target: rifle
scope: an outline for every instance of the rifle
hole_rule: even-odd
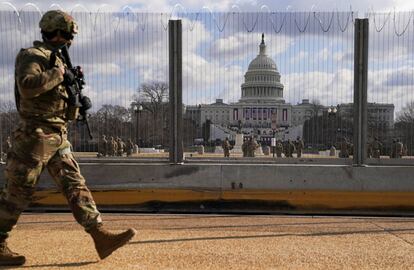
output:
[[[91,140],[93,139],[89,125],[87,112],[92,106],[90,98],[82,94],[85,83],[84,76],[81,66],[77,66],[73,67],[66,44],[61,50],[61,54],[65,63],[68,68],[67,72],[73,75],[71,79],[64,81],[66,89],[68,96],[68,103],[73,106],[79,108],[79,116],[76,120],[85,124],[87,128],[88,134]]]

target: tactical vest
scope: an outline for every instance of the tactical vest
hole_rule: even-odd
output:
[[[61,84],[52,89],[34,98],[27,99],[21,96],[15,99],[21,119],[27,124],[44,124],[59,128],[64,127],[68,119],[66,118],[68,106],[66,102],[67,98],[66,88]],[[39,56],[40,61],[39,64],[43,67],[45,71],[51,68],[50,61],[52,51],[46,48],[40,43],[35,43],[34,47],[27,49],[22,49],[17,58],[16,62],[16,66],[19,64],[18,61],[24,61],[24,58],[20,59],[21,54],[26,52]],[[65,66],[62,60],[57,55],[56,60],[56,65]],[[18,94],[18,86],[16,81],[15,88],[16,97]]]

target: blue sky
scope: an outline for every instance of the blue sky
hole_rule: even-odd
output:
[[[74,62],[84,67],[88,84],[86,91],[94,99],[95,109],[106,103],[128,106],[140,83],[156,80],[167,81],[168,54],[166,26],[169,18],[180,18],[183,22],[183,68],[184,104],[211,103],[217,98],[222,98],[227,102],[236,102],[240,96],[240,87],[249,63],[257,55],[261,33],[265,31],[268,54],[276,63],[285,87],[284,96],[287,102],[295,104],[305,98],[319,101],[326,105],[335,105],[339,103],[352,101],[353,69],[353,31],[352,18],[362,17],[373,9],[383,14],[370,15],[370,101],[382,103],[394,103],[397,111],[413,98],[414,84],[413,80],[414,74],[413,39],[414,19],[411,13],[399,13],[413,8],[414,4],[408,1],[341,1],[338,6],[337,1],[189,1],[144,1],[120,1],[107,1],[105,6],[101,1],[76,2],[58,1],[50,2],[46,1],[34,2],[35,6],[22,1],[10,1],[20,13],[19,21],[13,14],[13,9],[9,4],[1,3],[0,8],[9,12],[0,15],[0,32],[5,39],[0,40],[0,100],[12,100],[13,70],[14,58],[19,48],[30,46],[31,41],[39,38],[37,22],[43,10],[60,7],[72,13],[79,23],[80,33],[71,49]],[[227,11],[238,12],[254,12],[261,11],[264,13],[215,13]],[[332,13],[338,10],[342,13]]]

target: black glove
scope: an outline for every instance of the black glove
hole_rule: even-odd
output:
[[[73,85],[75,82],[76,78],[74,72],[70,69],[65,69],[64,78],[64,83],[67,85]]]
[[[81,97],[80,102],[82,106],[80,109],[81,111],[86,112],[88,110],[92,107],[92,103],[89,97],[85,96],[82,96],[82,99]]]

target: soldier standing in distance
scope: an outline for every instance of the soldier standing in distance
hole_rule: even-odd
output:
[[[392,139],[391,149],[390,158],[396,158],[397,146],[397,142],[395,138]]]
[[[243,142],[242,147],[243,157],[248,157],[248,146],[250,138],[247,139]]]
[[[222,144],[222,146],[224,153],[224,157],[230,157],[230,154],[231,146],[227,137],[226,137]]]
[[[114,139],[113,136],[110,136],[107,142],[107,150],[108,156],[113,156],[114,154],[114,142],[113,144]]]
[[[303,140],[299,137],[297,137],[296,146],[297,158],[300,158],[302,154],[302,150],[304,149],[304,144]]]
[[[25,257],[11,251],[8,247],[6,241],[10,232],[15,225],[21,213],[32,201],[39,175],[46,167],[64,195],[76,220],[92,237],[97,251],[101,259],[105,258],[118,248],[126,244],[136,233],[133,228],[118,234],[111,233],[104,228],[99,212],[71,151],[71,145],[67,138],[67,125],[70,120],[75,120],[79,109],[67,103],[67,95],[64,81],[73,80],[72,71],[67,69],[59,50],[66,45],[70,45],[77,31],[77,26],[72,17],[61,11],[48,11],[42,17],[39,24],[44,42],[35,41],[33,47],[21,50],[16,58],[15,82],[16,104],[20,118],[19,126],[14,133],[14,143],[8,158],[5,171],[7,184],[0,195],[0,265],[21,265],[25,263]],[[56,52],[56,61],[49,61],[53,52]]]
[[[132,155],[134,148],[134,142],[133,144],[132,139],[128,139],[127,143],[126,144],[126,151],[127,157],[130,157]]]
[[[117,137],[116,144],[117,142],[117,156],[123,156],[123,155],[125,144],[120,137]]]
[[[279,139],[276,144],[276,153],[277,157],[282,157],[283,149],[283,145],[281,141]]]
[[[289,138],[286,144],[286,148],[285,153],[286,157],[293,157],[293,152],[295,151],[295,147],[293,143]]]
[[[340,150],[339,157],[342,158],[349,158],[349,154],[350,154],[349,152],[350,144],[347,139],[348,138],[343,138],[343,140],[340,144]]]
[[[374,137],[374,140],[372,144],[372,154],[373,158],[380,158],[381,151],[382,145],[382,144],[378,139],[377,137]]]
[[[403,152],[403,148],[404,148],[403,144],[399,138],[396,141],[396,153],[395,157],[398,158],[402,158]]]
[[[111,156],[117,156],[118,150],[118,145],[116,139],[113,137],[111,137]]]
[[[257,142],[255,138],[253,137],[251,138],[250,138],[247,149],[248,149],[248,156],[251,157],[255,157],[255,152],[260,146]]]
[[[99,145],[99,154],[103,157],[107,156],[107,143],[106,136],[104,135],[102,135]]]

